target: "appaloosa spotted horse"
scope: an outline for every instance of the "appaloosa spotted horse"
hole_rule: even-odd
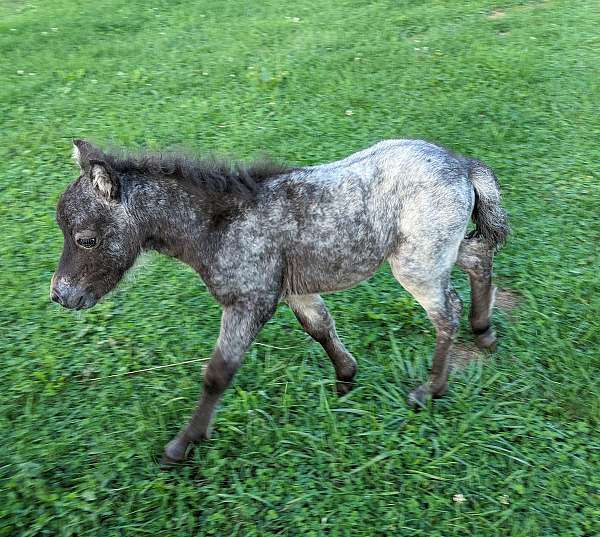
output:
[[[63,253],[51,284],[51,299],[69,309],[88,309],[115,287],[142,251],[153,249],[193,266],[223,310],[220,333],[212,356],[204,371],[204,388],[197,408],[187,426],[165,447],[164,464],[183,461],[191,444],[208,438],[212,416],[220,398],[236,372],[248,347],[282,300],[289,305],[305,330],[324,347],[335,368],[338,391],[342,395],[351,389],[357,364],[336,334],[335,324],[319,294],[350,288],[373,275],[387,259],[395,278],[424,308],[438,332],[429,380],[410,394],[410,403],[418,406],[447,392],[448,352],[459,325],[461,301],[451,286],[450,273],[455,263],[469,274],[472,291],[470,322],[479,347],[494,349],[496,340],[490,321],[494,290],[491,280],[493,256],[509,232],[496,178],[490,168],[476,160],[454,154],[434,144],[417,140],[386,140],[334,163],[294,168],[272,163],[240,164],[147,154],[134,156],[109,154],[82,140],[74,141],[74,157],[80,168],[79,178],[68,186],[58,202],[57,221],[64,234]],[[467,226],[472,217],[476,228],[467,235]]]

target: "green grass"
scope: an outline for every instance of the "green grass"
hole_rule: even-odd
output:
[[[0,216],[1,301],[0,314],[0,535],[254,535],[591,536],[600,534],[600,386],[599,184],[600,10],[596,1],[506,2],[321,2],[167,1],[139,4],[114,0],[75,2],[0,2]],[[219,309],[190,269],[165,258],[152,257],[135,280],[83,316],[62,310],[48,301],[48,285],[63,243],[53,215],[57,196],[77,174],[70,157],[70,140],[78,136],[135,148],[184,146],[246,158],[266,152],[297,164],[331,161],[387,137],[426,137],[488,162],[499,175],[514,233],[496,261],[497,283],[520,298],[511,315],[495,310],[501,346],[495,355],[453,374],[449,396],[419,414],[406,408],[406,393],[424,378],[435,335],[423,312],[385,270],[356,289],[327,297],[342,337],[359,361],[358,388],[343,400],[335,397],[332,368],[318,345],[307,338],[285,307],[264,329],[222,404],[212,441],[196,449],[191,465],[171,474],[157,470],[161,449],[190,415],[200,386],[200,362],[92,382],[98,377],[208,356],[218,331]],[[457,286],[466,299],[468,291],[463,275],[456,274]],[[460,339],[468,345],[470,338],[464,321]]]

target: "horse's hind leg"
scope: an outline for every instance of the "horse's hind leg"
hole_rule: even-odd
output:
[[[328,355],[335,369],[337,382],[337,390],[339,395],[344,395],[350,391],[357,368],[356,362],[352,356],[346,349],[336,333],[334,321],[319,294],[310,295],[293,295],[286,298],[287,302],[305,331],[322,346]]]
[[[458,330],[462,308],[462,302],[450,284],[450,273],[449,269],[438,275],[431,275],[421,271],[412,271],[401,263],[390,260],[392,271],[396,278],[407,291],[411,293],[425,310],[436,329],[436,341],[430,373],[428,381],[411,392],[409,396],[409,403],[413,406],[419,407],[423,406],[429,397],[439,398],[447,392],[449,369],[449,350]]]
[[[491,325],[490,320],[496,289],[492,283],[493,250],[480,238],[465,238],[461,243],[456,264],[469,274],[471,289],[471,301],[470,322],[472,330],[476,337],[476,343],[479,347],[493,351],[496,347],[496,335]]]

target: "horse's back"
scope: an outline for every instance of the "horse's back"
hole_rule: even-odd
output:
[[[470,217],[473,208],[474,198],[473,186],[469,178],[470,159],[457,155],[442,147],[423,140],[400,139],[383,141],[341,160],[326,164],[305,168],[302,180],[335,195],[335,202],[347,212],[352,212],[352,208],[362,211],[376,230],[382,227],[387,228],[384,234],[389,234],[390,226],[405,235],[429,232],[436,228],[460,226]]]

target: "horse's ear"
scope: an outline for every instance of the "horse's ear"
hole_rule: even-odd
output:
[[[75,161],[84,172],[89,170],[90,164],[90,159],[93,155],[97,155],[102,153],[91,144],[85,140],[75,139],[73,142],[73,152],[72,156]]]
[[[90,159],[89,162],[92,185],[99,195],[107,201],[119,201],[119,183],[117,178],[105,161]]]

